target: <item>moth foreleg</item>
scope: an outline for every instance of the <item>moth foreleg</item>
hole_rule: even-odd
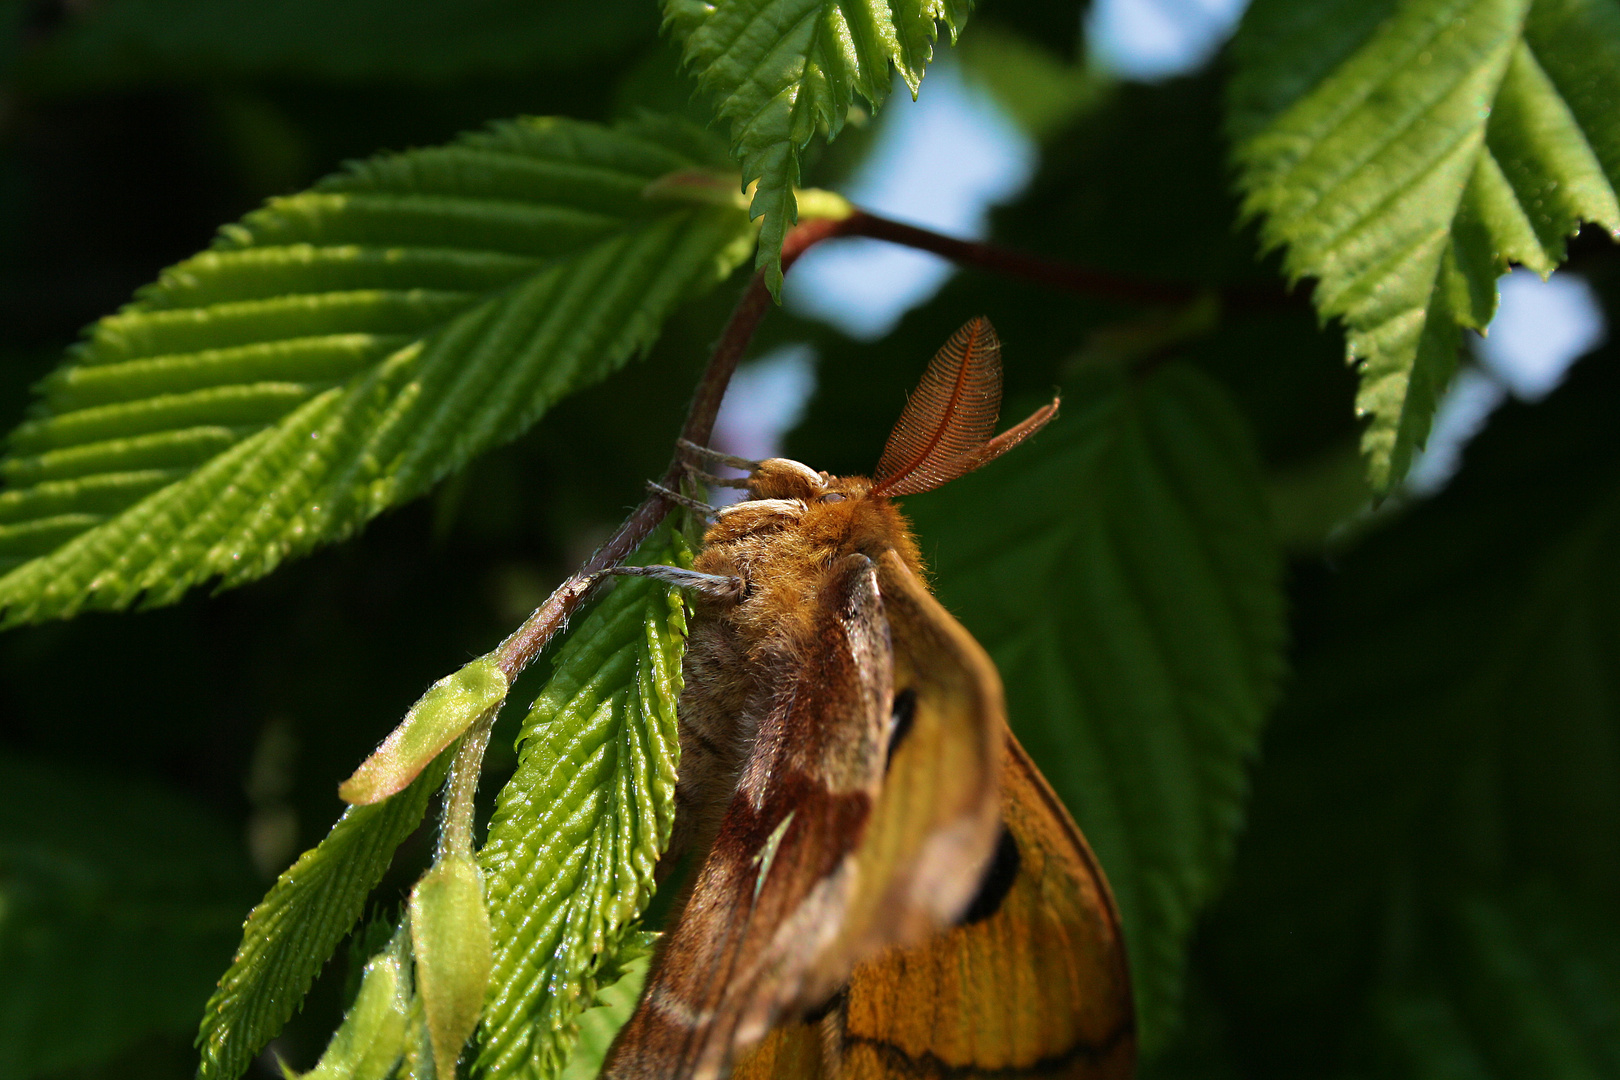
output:
[[[645,483],[646,489],[666,501],[671,502],[702,514],[708,517],[714,517],[718,512],[718,508],[665,487],[657,482],[649,480]]]
[[[686,474],[701,483],[708,487],[723,487],[747,490],[749,484],[749,477],[738,477],[734,478],[718,476],[702,470],[688,463],[683,463]]]
[[[711,465],[718,464],[752,473],[759,467],[759,462],[702,446],[683,438],[677,441],[678,450],[686,456]],[[726,486],[746,486],[746,480],[740,484],[730,483]]]
[[[651,578],[684,588],[689,588],[708,598],[728,602],[738,602],[748,593],[746,580],[736,576],[708,574],[669,565],[650,565],[646,566],[618,566],[601,571],[599,576],[637,576]]]

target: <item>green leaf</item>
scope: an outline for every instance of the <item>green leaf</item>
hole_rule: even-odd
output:
[[[1374,1010],[1384,1060],[1378,1075],[1462,1080],[1514,1076],[1583,1080],[1620,1074],[1620,1032],[1614,1021],[1620,1014],[1620,938],[1602,907],[1578,904],[1550,887],[1519,889],[1505,898],[1476,894],[1455,900],[1436,929],[1433,969],[1378,994]]]
[[[73,89],[139,80],[284,78],[435,83],[466,76],[516,75],[561,66],[581,66],[631,42],[655,37],[656,19],[639,0],[555,0],[541,5],[519,0],[486,0],[472,7],[454,0],[263,0],[248,7],[214,0],[115,0],[73,13],[28,60],[26,74],[29,85]]]
[[[1231,88],[1230,120],[1248,215],[1261,215],[1264,243],[1285,248],[1288,275],[1318,279],[1314,296],[1320,314],[1344,320],[1350,360],[1362,374],[1357,410],[1369,418],[1362,441],[1374,487],[1385,492],[1400,480],[1426,439],[1437,400],[1451,378],[1463,328],[1484,330],[1495,311],[1495,279],[1513,262],[1548,274],[1564,259],[1566,238],[1588,221],[1620,234],[1620,124],[1611,105],[1620,95],[1620,11],[1608,0],[1426,0],[1349,4],[1343,0],[1260,0],[1250,9],[1236,47],[1238,71]]]
[[[431,796],[443,780],[452,751],[445,752],[404,791],[377,804],[348,807],[326,837],[289,867],[248,917],[236,956],[208,1003],[196,1040],[201,1053],[197,1080],[235,1080],[299,1006],[316,974],[359,918],[366,899],[389,866],[395,849],[419,824]]]
[[[650,579],[624,578],[569,636],[556,655],[552,675],[521,727],[518,771],[500,794],[482,853],[496,956],[477,1069],[487,1076],[557,1076],[574,1041],[579,1014],[591,1005],[601,964],[616,954],[653,891],[653,868],[670,839],[678,751],[676,705],[681,689],[686,610],[679,591]],[[684,543],[666,530],[642,546],[645,561],[690,565]]]
[[[409,936],[402,927],[383,950],[366,964],[358,994],[316,1066],[302,1076],[303,1080],[388,1080],[405,1054],[408,1026],[411,1015],[411,974]]]
[[[1575,367],[1564,385],[1535,407],[1510,402],[1468,449],[1462,468],[1443,493],[1390,518],[1329,567],[1301,565],[1298,656],[1288,692],[1270,729],[1230,890],[1211,919],[1198,952],[1239,1045],[1263,1045],[1269,1076],[1341,1075],[1367,1045],[1369,1024],[1422,1025],[1435,995],[1457,1007],[1452,987],[1478,982],[1456,936],[1457,912],[1476,903],[1515,909],[1521,893],[1550,887],[1582,911],[1620,911],[1620,563],[1620,430],[1612,421],[1620,390],[1620,351],[1612,345]],[[1533,1068],[1507,1068],[1486,1058],[1495,1076],[1560,1075]],[[1382,1015],[1390,997],[1415,1002],[1413,1014]],[[1595,982],[1591,1002],[1606,1000]]]
[[[638,1002],[651,964],[653,935],[646,935],[645,940],[627,939],[627,948],[622,947],[617,960],[623,975],[597,991],[597,1004],[580,1015],[578,1040],[560,1076],[562,1080],[593,1080],[599,1073],[614,1039],[633,1013]],[[599,981],[607,983],[607,975],[599,971]]]
[[[1077,818],[1101,860],[1121,908],[1145,1049],[1155,1052],[1175,1024],[1186,943],[1195,919],[1222,884],[1247,796],[1247,770],[1282,667],[1284,632],[1279,558],[1270,533],[1255,455],[1244,424],[1222,391],[1190,368],[1168,367],[1136,386],[1112,377],[1067,396],[1064,414],[1039,438],[990,468],[909,503],[925,553],[937,566],[940,595],[994,656],[1006,685],[1011,723]]]
[[[461,736],[478,719],[503,704],[510,686],[504,673],[493,659],[487,656],[474,661],[435,683],[408,711],[406,716],[375,751],[339,788],[339,795],[348,803],[363,804],[375,803],[402,790],[446,747]]]
[[[649,118],[610,129],[561,119],[509,122],[446,146],[371,159],[296,196],[277,199],[223,232],[213,249],[171,269],[125,310],[98,323],[70,361],[46,381],[36,416],[13,433],[0,502],[0,568],[0,606],[7,624],[71,615],[82,609],[167,604],[206,579],[232,586],[269,572],[283,559],[352,532],[372,516],[420,493],[482,450],[520,434],[560,398],[605,376],[652,343],[668,313],[683,299],[725,277],[746,254],[753,230],[741,209],[641,195],[650,182],[673,171],[716,163],[716,150],[702,134],[672,121]]]
[[[887,100],[891,63],[916,96],[942,20],[954,39],[972,8],[971,0],[889,0],[861,5],[837,0],[665,0],[665,21],[682,43],[684,61],[696,74],[700,88],[714,100],[717,117],[730,125],[732,156],[741,164],[743,186],[758,180],[749,214],[763,219],[755,265],[764,269],[772,296],[779,296],[782,277],[779,252],[787,230],[798,218],[794,189],[800,182],[799,155],[819,127],[830,140],[838,135],[857,93],[875,108]]]
[[[0,757],[0,966],[0,1075],[19,1079],[84,1069],[135,1049],[154,1034],[184,1035],[234,940],[243,904],[253,895],[254,883],[236,831],[203,808],[153,785],[66,770],[8,754]]]

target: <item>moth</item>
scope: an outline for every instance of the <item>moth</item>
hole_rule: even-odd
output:
[[[624,568],[689,587],[694,598],[680,715],[682,753],[671,858],[686,849],[705,853],[660,945],[638,1007],[618,1036],[601,1075],[612,1080],[820,1077],[1129,1076],[1135,1067],[1134,1017],[1118,919],[1106,881],[1079,830],[1007,727],[1002,685],[988,654],[929,592],[915,539],[893,499],[931,490],[992,460],[1037,431],[1056,414],[1057,401],[993,437],[1001,396],[1000,345],[987,319],[963,326],[935,356],[889,438],[873,478],[833,477],[786,458],[744,463],[692,446],[695,457],[747,467],[746,499],[718,511],[693,568]]]

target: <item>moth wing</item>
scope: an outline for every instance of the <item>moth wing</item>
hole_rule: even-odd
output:
[[[1123,1080],[1134,1075],[1136,1055],[1134,1009],[1122,935],[1114,902],[1099,865],[1067,811],[1009,731],[1000,812],[1006,830],[994,864],[967,920],[919,946],[890,951],[854,971],[843,1011],[841,1075],[845,1078],[1046,1077],[1073,1080]]]
[[[973,899],[995,846],[999,828],[998,795],[1005,713],[1002,687],[992,661],[966,630],[943,608],[892,549],[879,558],[876,569],[892,646],[894,713],[885,749],[887,759],[880,792],[853,858],[853,886],[843,903],[837,937],[818,953],[794,1007],[827,1013],[816,1020],[781,1026],[738,1066],[736,1076],[791,1080],[833,1076],[838,1049],[835,1008],[820,1008],[849,979],[855,963],[894,945],[918,943],[958,917]]]
[[[1009,731],[1001,783],[1000,816],[1004,829],[995,857],[964,920],[921,944],[890,949],[855,968],[846,993],[823,1019],[777,1029],[736,1071],[734,1080],[970,1080],[1021,1077],[1073,1080],[1124,1080],[1134,1075],[1136,1051],[1134,1014],[1128,970],[1116,908],[1101,869],[1071,817]]]
[[[849,965],[829,967],[829,949],[838,937],[855,879],[854,853],[871,815],[883,771],[893,693],[891,651],[876,569],[865,556],[842,559],[824,584],[811,653],[793,666],[761,728],[738,787],[678,918],[666,934],[636,1011],[617,1038],[601,1076],[611,1078],[711,1078],[725,1075],[736,1052],[754,1045],[780,1016],[801,1008],[806,997],[819,1001],[846,979]]]
[[[1005,717],[1003,689],[994,665],[977,641],[946,611],[892,548],[878,560],[877,569],[892,641],[895,712],[886,772],[870,824],[856,855],[858,887],[849,900],[835,956],[844,962],[868,957],[886,946],[916,942],[956,919],[970,901],[996,841],[998,776]],[[842,984],[842,977],[826,983],[828,990]]]

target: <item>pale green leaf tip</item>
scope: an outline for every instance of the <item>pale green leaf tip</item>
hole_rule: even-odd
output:
[[[389,945],[367,963],[358,995],[313,1070],[300,1074],[277,1057],[284,1080],[388,1080],[405,1054],[409,995],[404,969],[407,955],[405,930],[399,930]]]
[[[849,200],[835,192],[817,188],[800,188],[795,191],[799,220],[822,219],[839,221],[849,219],[855,212],[855,207]]]
[[[340,797],[347,803],[363,805],[378,802],[404,789],[442,751],[478,719],[503,702],[510,687],[507,678],[492,658],[485,656],[435,683],[411,708],[404,719],[339,788]]]

